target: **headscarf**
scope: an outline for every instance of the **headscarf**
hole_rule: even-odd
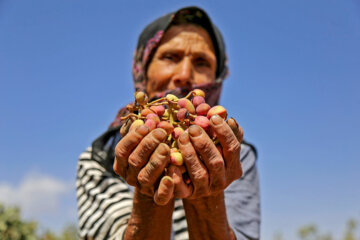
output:
[[[206,97],[206,102],[212,106],[218,104],[222,87],[222,83],[228,74],[228,70],[225,52],[225,45],[221,34],[217,27],[212,23],[205,11],[197,7],[185,7],[173,13],[170,13],[157,19],[148,25],[144,29],[139,37],[137,47],[133,57],[132,72],[135,91],[142,91],[146,92],[146,73],[148,65],[149,64],[167,29],[173,25],[186,24],[195,24],[200,26],[206,30],[209,34],[214,46],[217,63],[216,78],[214,83],[192,86],[192,89],[184,88],[179,88],[158,93],[155,98],[160,98],[169,93],[176,95],[179,97],[184,96],[191,90],[197,88],[204,90]],[[116,127],[122,125],[120,118],[127,113],[126,108],[121,108],[110,126],[111,127]]]
[[[146,71],[149,64],[166,31],[173,25],[188,24],[195,24],[205,29],[209,34],[213,44],[217,61],[216,80],[212,83],[192,86],[193,89],[198,88],[204,90],[206,97],[206,102],[212,106],[218,104],[222,87],[222,83],[228,74],[227,60],[225,52],[225,45],[221,34],[217,27],[213,24],[205,11],[197,7],[184,7],[175,12],[163,16],[157,19],[144,28],[139,37],[133,60],[132,69],[133,79],[135,91],[142,91],[146,92]],[[102,165],[106,167],[108,171],[113,172],[112,167],[112,163],[114,156],[113,151],[117,142],[120,140],[119,131],[122,124],[121,118],[129,113],[125,106],[118,111],[114,120],[110,125],[108,130],[104,134],[94,141],[92,145],[93,149],[93,157],[97,158],[96,154],[100,149],[107,152],[106,162],[102,161]],[[191,89],[181,88],[178,88],[158,93],[154,98],[159,98],[164,96],[169,93],[173,94],[179,97],[185,96]]]

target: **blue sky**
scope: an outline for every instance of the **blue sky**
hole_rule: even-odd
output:
[[[316,223],[322,231],[342,236],[346,219],[351,217],[360,220],[360,191],[357,185],[360,181],[360,55],[360,3],[355,0],[337,0],[297,1],[293,0],[255,1],[173,1],[95,1],[1,0],[0,5],[0,138],[0,201],[21,206],[26,217],[37,219],[43,228],[60,229],[67,222],[76,221],[76,205],[74,187],[77,157],[90,143],[106,129],[119,108],[132,99],[131,62],[138,35],[146,24],[159,16],[183,6],[196,5],[204,8],[223,33],[229,58],[230,74],[224,85],[221,103],[244,128],[245,138],[256,146],[259,153],[258,166],[260,171],[262,215],[262,237],[270,240],[275,232],[282,232],[286,239],[296,239],[296,231],[300,225]]]

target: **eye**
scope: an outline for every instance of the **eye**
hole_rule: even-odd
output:
[[[211,66],[210,62],[206,59],[202,57],[197,57],[199,58],[194,59],[194,65],[198,67],[211,67]]]
[[[168,61],[175,62],[179,62],[180,60],[180,56],[178,54],[174,53],[164,53],[161,58],[162,59]]]

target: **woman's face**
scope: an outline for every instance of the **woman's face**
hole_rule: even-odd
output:
[[[156,93],[181,87],[186,87],[190,88],[195,85],[210,83],[215,81],[216,73],[216,57],[211,39],[207,31],[200,27],[195,25],[177,25],[171,27],[167,30],[148,67],[147,72],[147,82],[146,91],[151,99]]]

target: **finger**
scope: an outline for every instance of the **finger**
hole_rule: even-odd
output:
[[[150,158],[149,162],[140,171],[137,178],[140,185],[153,188],[154,185],[158,179],[162,174],[163,173],[165,168],[168,164],[170,161],[170,149],[168,145],[164,143],[160,143]]]
[[[167,135],[165,130],[158,128],[150,132],[146,137],[143,138],[143,139],[135,149],[130,155],[128,159],[128,168],[126,174],[126,180],[128,184],[135,186],[137,181],[137,177],[139,172],[144,165],[148,162],[150,156],[156,148],[160,143],[165,141]]]
[[[115,149],[115,158],[113,166],[114,171],[125,179],[126,177],[126,170],[128,166],[128,158],[131,153],[133,150],[149,132],[149,128],[147,126],[143,125],[126,135],[123,139],[120,140]]]
[[[220,143],[222,147],[226,166],[230,166],[231,165],[231,161],[238,161],[240,157],[240,143],[229,125],[225,123],[225,121],[220,116],[216,115],[214,115],[210,120],[210,124],[213,129],[215,132]]]
[[[199,195],[207,195],[209,190],[209,174],[207,169],[203,162],[199,159],[196,151],[192,144],[190,139],[188,133],[184,132],[179,138],[178,143],[179,148],[182,155],[188,173],[193,185],[194,189],[193,194]]]
[[[225,188],[226,179],[225,176],[225,164],[223,159],[221,155],[213,142],[202,128],[196,125],[189,126],[189,133],[191,141],[195,149],[200,155],[208,170],[209,174],[210,182],[210,186],[212,190],[223,189]]]
[[[174,196],[177,198],[187,198],[187,197],[191,196],[192,192],[193,192],[193,187],[191,184],[189,185],[186,184],[183,179],[182,174],[182,173],[179,167],[174,165],[171,165],[168,169],[168,175],[173,179],[174,185]]]
[[[158,188],[154,196],[154,202],[158,205],[164,205],[166,204],[172,199],[173,195],[174,187],[174,183],[172,178],[168,176],[164,176],[161,180]]]
[[[120,129],[120,133],[122,137],[125,137],[128,132],[130,127],[132,123],[131,119],[129,118],[124,122],[126,123],[123,123]]]
[[[235,135],[237,139],[241,144],[243,137],[243,130],[238,124],[234,118],[230,118],[227,120],[227,124],[228,124]]]

